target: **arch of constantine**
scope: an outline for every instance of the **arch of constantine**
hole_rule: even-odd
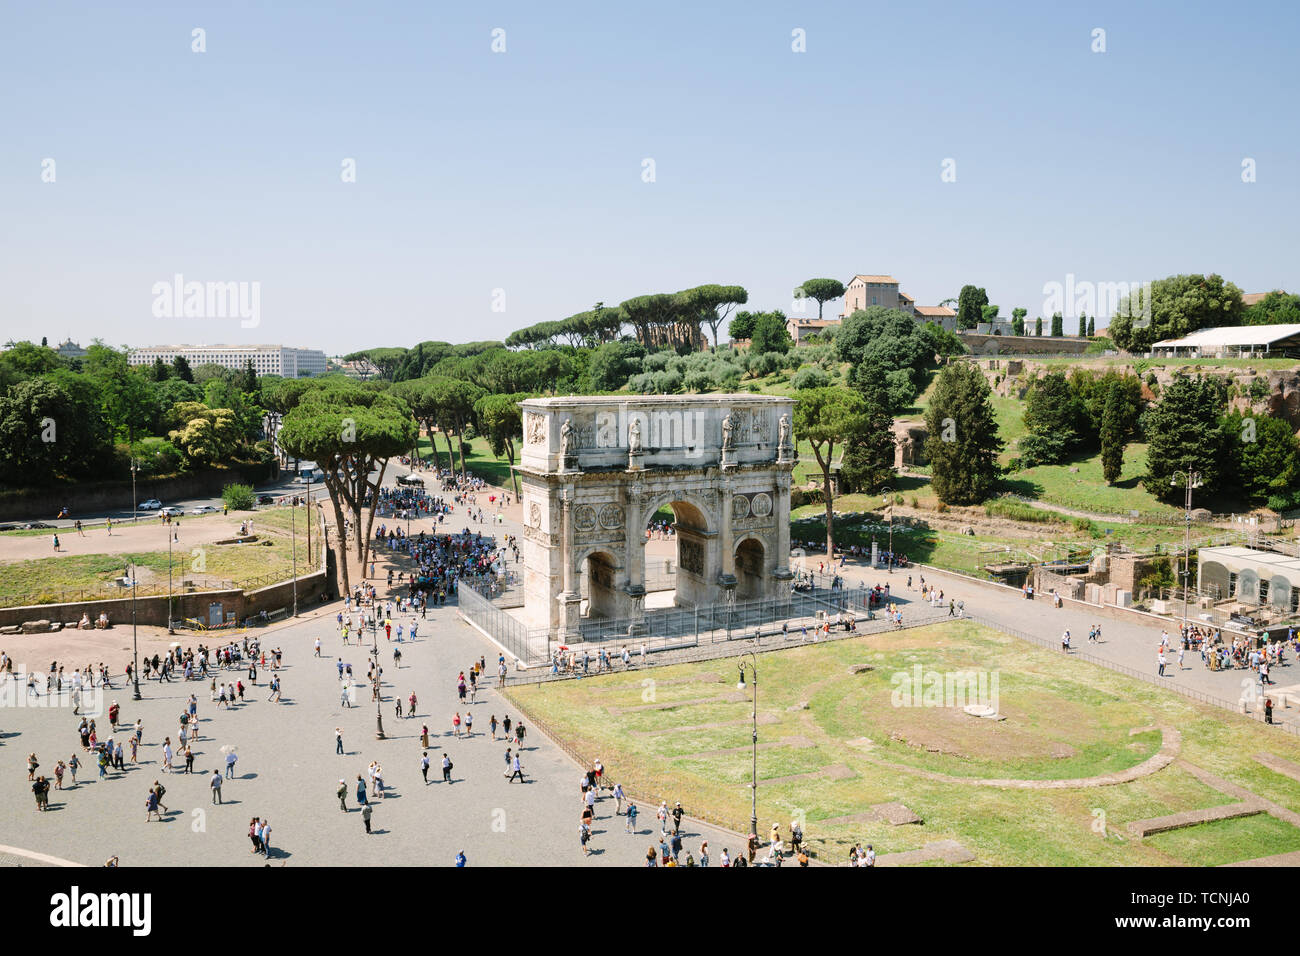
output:
[[[519,465],[523,516],[524,622],[564,641],[580,640],[584,582],[590,618],[627,621],[630,635],[641,632],[645,618],[646,525],[659,508],[672,508],[677,551],[675,606],[683,607],[773,599],[790,595],[790,482],[795,459],[791,427],[793,399],[751,394],[670,397],[593,396],[531,399],[521,402],[524,440]]]

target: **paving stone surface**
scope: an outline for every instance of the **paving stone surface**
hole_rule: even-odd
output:
[[[431,611],[420,627],[420,641],[403,643],[402,667],[393,666],[393,643],[377,639],[385,677],[381,710],[387,740],[376,740],[376,711],[366,687],[356,687],[357,706],[342,707],[335,659],[342,658],[363,682],[369,646],[343,645],[332,619],[340,607],[335,603],[287,624],[252,632],[267,646],[284,649],[283,703],[267,701],[269,671],[262,670],[242,705],[217,711],[205,681],[142,684],[143,701],[134,702],[120,675],[104,703],[117,699],[125,723],[145,722],[139,763],[100,779],[82,751],[70,705],[0,707],[0,845],[96,867],[115,854],[123,865],[449,865],[463,848],[471,865],[643,865],[647,847],[659,837],[653,807],[642,806],[636,834],[628,834],[608,795],[598,802],[592,857],[583,857],[579,842],[581,769],[542,734],[530,728],[522,751],[526,783],[508,783],[503,774],[506,741],[490,739],[487,719],[511,708],[487,685],[471,707],[456,699],[455,676],[483,655],[494,672],[497,650],[458,618],[453,607]],[[163,736],[177,739],[178,716],[192,692],[197,696],[202,735],[195,748],[195,774],[164,773],[160,759]],[[24,766],[27,753],[37,752],[43,774],[75,752],[83,762],[77,785],[51,792],[48,812],[37,812]],[[374,759],[382,763],[389,796],[373,800],[372,836],[365,833],[355,794],[356,779]],[[722,846],[736,852],[742,837],[688,819],[683,827],[686,847],[697,853],[701,839],[709,839],[715,862]],[[227,744],[237,748],[236,776],[222,784],[223,804],[214,806],[207,783]],[[247,832],[252,816],[267,818],[272,826],[270,861],[251,853]],[[167,786],[163,821],[145,822],[146,789],[156,779]],[[421,780],[419,732],[426,722],[431,732],[429,784]],[[475,734],[458,740],[452,733],[451,716],[472,712]],[[418,698],[416,718],[396,718],[394,696],[405,698],[414,690]],[[0,850],[0,865],[30,866],[39,861]],[[452,784],[442,783],[441,760],[444,752],[453,758]],[[347,811],[341,811],[335,793],[340,778],[348,782]],[[335,754],[334,727],[343,729],[345,755]],[[249,680],[245,670],[221,673],[223,681]],[[111,735],[104,715],[97,720],[101,738]],[[323,641],[323,658],[313,657],[313,640]],[[178,638],[191,647],[202,639],[187,633]],[[609,765],[607,780],[618,781],[618,768]]]

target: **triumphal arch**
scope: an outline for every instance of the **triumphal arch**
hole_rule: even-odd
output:
[[[529,399],[521,402],[524,441],[519,466],[524,527],[525,602],[522,615],[531,627],[546,627],[552,637],[578,641],[585,617],[627,622],[630,635],[645,629],[646,524],[660,508],[671,508],[677,551],[674,604],[681,607],[774,599],[790,595],[789,540],[790,481],[795,457],[791,426],[793,399],[751,394],[670,397],[595,396]],[[588,592],[585,613],[581,592]]]

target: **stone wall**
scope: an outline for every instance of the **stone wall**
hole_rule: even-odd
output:
[[[237,621],[264,611],[268,613],[284,608],[292,609],[294,584],[291,580],[250,592],[237,589],[175,593],[171,598],[174,620],[193,618],[208,622],[210,605],[217,603],[222,605],[223,620],[232,614]],[[0,626],[9,626],[42,619],[74,626],[85,612],[94,621],[104,612],[115,630],[131,626],[133,601],[129,596],[114,599],[6,608],[0,608]],[[136,622],[141,625],[167,627],[168,596],[138,597],[135,602]],[[321,594],[334,594],[323,569],[300,577],[297,582],[299,611],[308,605],[320,603]]]
[[[266,612],[270,613],[283,608],[292,610],[295,581],[291,579],[251,591],[240,589],[176,592],[170,597],[173,620],[192,618],[208,621],[210,605],[221,604],[223,620],[233,614],[236,620]],[[133,601],[128,591],[122,598],[0,608],[0,628],[41,619],[75,626],[85,612],[94,622],[102,612],[106,614],[114,629],[131,626]],[[322,565],[317,571],[298,576],[296,584],[300,612],[306,606],[336,597],[339,593],[336,552],[328,545],[323,515],[320,520]],[[169,597],[152,595],[134,600],[137,624],[167,627]]]
[[[1131,554],[1117,553],[1109,556],[1110,568],[1109,583],[1134,594],[1135,600],[1137,595],[1137,581],[1144,577],[1157,563],[1170,561],[1170,555],[1148,554]]]
[[[1066,354],[1082,356],[1090,343],[1090,339],[1073,337],[991,335],[966,332],[960,334],[960,339],[973,356],[1005,354]]]

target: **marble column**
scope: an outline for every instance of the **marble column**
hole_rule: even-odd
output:
[[[629,628],[629,634],[638,635],[645,631],[644,583],[645,579],[645,557],[646,537],[644,532],[645,520],[642,514],[641,485],[637,482],[628,487],[625,497],[625,531],[626,569],[626,592],[630,597],[632,622]]]
[[[732,482],[724,471],[719,488],[720,510],[720,531],[718,542],[720,562],[719,583],[725,590],[733,590],[736,584],[735,565],[735,550],[733,530],[733,503]]]
[[[567,485],[561,493],[562,499],[564,590],[559,597],[563,606],[563,636],[569,642],[575,641],[580,637],[579,626],[581,614],[581,596],[577,585],[574,559],[575,543],[572,510],[573,506],[573,485]]]

